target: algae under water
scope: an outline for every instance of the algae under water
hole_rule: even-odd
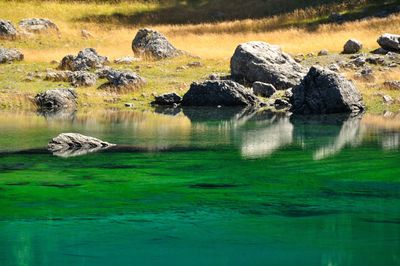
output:
[[[400,265],[400,124],[397,117],[389,118],[366,115],[357,117],[343,116],[293,117],[265,112],[256,114],[236,109],[209,109],[138,111],[114,111],[82,112],[45,117],[32,113],[0,112],[0,265],[7,265]],[[47,142],[61,132],[75,132],[99,138],[128,148],[106,150],[81,156],[65,157],[53,155],[45,149]]]

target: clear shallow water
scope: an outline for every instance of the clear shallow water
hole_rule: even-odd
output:
[[[46,118],[30,113],[0,113],[0,265],[365,265],[400,265],[400,118],[386,118],[367,115],[360,117],[329,116],[321,117],[289,117],[267,113],[253,114],[239,110],[190,109],[174,115],[149,112],[132,112],[103,111]],[[62,132],[77,132],[122,145],[123,148],[67,158],[52,155],[44,149],[49,139]]]

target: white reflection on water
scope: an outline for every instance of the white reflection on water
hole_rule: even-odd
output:
[[[389,150],[398,149],[400,146],[400,133],[391,133],[389,134],[388,134],[384,137],[383,138],[381,144],[383,149],[385,150]]]
[[[265,128],[253,131],[245,132],[242,137],[242,142],[241,153],[243,157],[248,158],[258,158],[270,155],[275,151],[284,146],[292,143],[293,139],[293,126],[291,122],[290,124],[289,118],[284,118],[279,120],[275,123]]]
[[[362,140],[362,131],[360,126],[361,122],[361,119],[357,117],[351,118],[344,122],[342,126],[339,134],[336,138],[331,141],[333,142],[316,150],[313,154],[313,160],[321,160],[334,155],[340,152],[346,145],[350,145],[355,147],[361,144]]]

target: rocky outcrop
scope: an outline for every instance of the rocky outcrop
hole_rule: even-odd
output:
[[[302,80],[301,84],[292,89],[291,104],[292,102],[292,112],[300,114],[322,114],[359,112],[365,109],[361,95],[353,83],[342,76],[330,70],[317,67],[311,67],[306,77]]]
[[[58,82],[69,82],[71,81],[71,77],[73,73],[72,71],[66,71],[48,70],[45,75],[44,80]]]
[[[68,55],[63,58],[58,68],[61,70],[80,71],[86,71],[92,69],[102,68],[108,61],[107,57],[100,56],[95,49],[91,48],[86,48],[78,53],[76,57],[72,55]]]
[[[276,91],[275,87],[271,84],[260,82],[254,82],[252,86],[253,91],[255,95],[268,98],[272,96]]]
[[[91,137],[76,133],[62,133],[56,137],[51,140],[48,144],[48,150],[52,152],[54,155],[62,157],[69,157],[82,155],[93,152],[108,148],[116,145],[101,140],[96,138]]]
[[[94,74],[86,71],[77,71],[73,72],[70,78],[71,85],[75,86],[73,87],[78,87],[82,86],[87,87],[95,85],[97,80],[97,75]]]
[[[45,113],[57,112],[64,109],[75,110],[77,105],[77,96],[76,92],[72,89],[67,89],[62,88],[56,89],[48,90],[42,93],[39,93],[34,99],[35,102],[40,112]]]
[[[170,93],[166,93],[155,97],[153,104],[164,105],[169,105],[180,104],[182,100],[182,97],[178,95],[174,92]]]
[[[24,58],[24,56],[19,50],[15,49],[1,48],[0,46],[0,64],[3,63],[7,63],[15,61],[22,61]]]
[[[19,22],[19,26],[22,30],[27,32],[30,33],[42,33],[51,31],[55,31],[58,32],[59,30],[56,24],[50,20],[49,19],[41,18],[27,18],[29,19],[24,19]]]
[[[268,44],[264,42],[247,42],[239,45],[236,49],[230,63],[232,78],[239,82],[243,81],[251,83],[258,81],[272,84],[276,89],[281,90],[290,88],[300,83],[301,78],[306,74],[306,70],[289,55],[281,51],[280,47]]]
[[[134,53],[140,56],[149,56],[158,59],[170,58],[178,56],[183,52],[177,49],[169,42],[165,36],[158,32],[150,29],[140,29],[133,40],[132,45],[132,49]]]
[[[45,78],[45,80],[59,82],[70,82],[72,86],[77,87],[84,86],[86,87],[95,85],[95,84],[97,80],[97,75],[93,73],[85,71],[75,71],[75,72],[67,70],[67,71],[57,71],[50,70],[52,71],[47,71]]]
[[[17,36],[17,31],[10,21],[6,20],[0,19],[0,39],[15,39]]]
[[[379,37],[377,41],[378,43],[384,50],[389,51],[400,52],[400,35],[385,33]]]
[[[345,44],[343,48],[343,53],[346,54],[352,54],[357,53],[361,50],[363,46],[361,42],[357,40],[353,39],[349,39]]]
[[[143,86],[146,82],[144,78],[133,72],[129,71],[122,71],[109,69],[105,75],[108,82],[100,86],[101,89],[114,90],[119,92],[135,90]]]
[[[257,97],[248,89],[241,85],[233,81],[225,80],[219,80],[213,81],[209,80],[202,83],[192,83],[189,90],[183,97],[182,101],[182,105],[187,106],[219,106],[217,105],[226,106],[258,106],[262,104]]]

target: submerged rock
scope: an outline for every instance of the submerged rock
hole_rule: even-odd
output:
[[[47,113],[56,112],[60,110],[65,109],[76,110],[77,100],[77,96],[76,92],[72,89],[65,89],[61,88],[57,89],[48,90],[35,96],[34,101],[38,107],[39,111],[43,113]]]
[[[381,48],[388,51],[400,52],[400,35],[385,33],[386,34],[381,35],[377,41]]]
[[[23,30],[30,33],[40,33],[47,32],[52,30],[58,32],[59,30],[56,24],[50,20],[49,19],[41,18],[27,18],[29,19],[24,19],[19,22],[19,27]]]
[[[322,114],[359,112],[365,109],[361,95],[353,83],[342,76],[330,70],[317,67],[311,67],[306,77],[302,80],[301,84],[293,88],[291,100],[293,106],[292,110],[294,113],[305,114]]]
[[[165,105],[169,105],[180,104],[182,100],[182,97],[178,95],[174,92],[170,93],[166,93],[155,97],[154,104]]]
[[[0,63],[7,63],[15,61],[22,61],[24,58],[24,56],[19,50],[15,49],[1,48],[0,46]]]
[[[63,58],[58,68],[61,70],[80,71],[86,71],[91,69],[95,69],[102,68],[108,61],[107,57],[100,56],[95,49],[91,48],[86,48],[80,51],[76,57],[72,55],[68,55]]]
[[[15,39],[17,36],[17,31],[10,21],[6,20],[0,19],[0,39]]]
[[[186,106],[216,106],[220,105],[225,106],[259,106],[262,104],[258,98],[248,89],[241,85],[233,81],[225,80],[219,80],[213,81],[209,80],[202,83],[192,83],[188,92],[184,95],[182,100],[182,104]]]
[[[132,45],[132,49],[135,54],[154,57],[154,58],[159,59],[169,58],[179,56],[183,52],[177,49],[169,42],[165,36],[158,32],[150,29],[140,29],[133,40]]]
[[[56,137],[51,140],[48,144],[48,150],[52,152],[55,155],[63,157],[67,157],[83,155],[89,153],[101,150],[116,145],[101,140],[96,138],[91,137],[76,133],[62,133]]]
[[[113,70],[109,69],[105,74],[108,81],[108,82],[104,84],[99,88],[104,89],[106,89],[120,91],[126,91],[133,90],[137,89],[141,87],[146,83],[145,79],[140,76],[134,72],[129,71],[125,71]]]
[[[300,83],[301,78],[306,74],[306,70],[291,57],[287,54],[282,52],[279,46],[275,46],[264,42],[247,42],[239,45],[236,49],[230,63],[232,78],[238,81],[245,81],[251,83],[258,81],[272,84],[276,89],[281,90],[287,89]]]

